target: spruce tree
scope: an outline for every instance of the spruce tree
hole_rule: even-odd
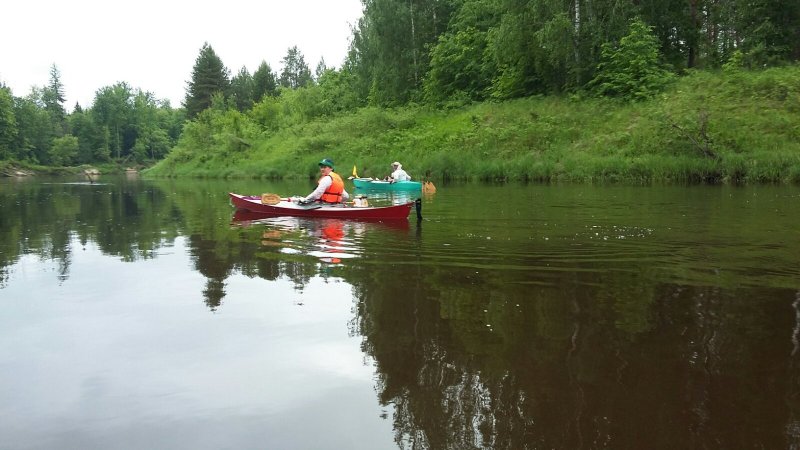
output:
[[[253,99],[253,79],[246,67],[243,66],[240,70],[238,74],[233,77],[231,81],[231,100],[233,105],[241,112],[251,108],[254,102]]]
[[[651,27],[638,18],[631,22],[628,35],[622,38],[617,46],[607,43],[603,44],[601,58],[595,78],[588,84],[597,95],[604,96],[618,97],[627,100],[642,100],[650,97],[659,92],[673,79],[673,75],[663,67],[657,39]]]
[[[206,42],[201,49],[194,66],[192,73],[192,79],[188,83],[184,105],[189,119],[193,118],[211,105],[212,96],[218,92],[227,98],[230,85],[229,72],[211,46]]]
[[[64,136],[67,131],[66,113],[63,105],[65,101],[64,87],[61,81],[61,76],[60,72],[54,63],[50,70],[50,80],[48,86],[42,89],[42,100],[50,116],[53,132],[53,136],[58,137]]]
[[[276,75],[265,61],[263,60],[253,75],[253,100],[258,103],[265,96],[277,96],[277,86]]]

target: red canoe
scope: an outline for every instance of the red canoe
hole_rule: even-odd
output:
[[[233,193],[229,193],[232,202],[237,209],[244,210],[267,215],[350,219],[363,220],[407,220],[410,211],[415,202],[409,202],[402,204],[380,207],[356,207],[349,205],[332,205],[316,203],[308,205],[302,205],[291,201],[285,197],[278,203],[274,205],[262,204],[260,196],[249,196]]]

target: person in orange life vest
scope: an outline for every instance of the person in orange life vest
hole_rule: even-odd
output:
[[[349,199],[349,195],[344,189],[344,183],[342,179],[338,174],[334,172],[334,164],[332,160],[325,158],[318,163],[320,169],[321,177],[318,182],[317,188],[310,194],[303,199],[304,202],[320,201],[326,203],[340,203]]]

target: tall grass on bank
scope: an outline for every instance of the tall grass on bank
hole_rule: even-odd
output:
[[[685,76],[659,97],[644,102],[623,103],[610,100],[575,97],[535,97],[498,103],[489,102],[444,110],[415,106],[393,109],[365,108],[346,115],[289,123],[261,114],[230,111],[209,110],[187,126],[180,141],[167,158],[147,173],[155,176],[234,177],[278,178],[314,177],[318,172],[315,163],[325,156],[336,160],[338,172],[348,175],[354,165],[361,176],[386,176],[391,162],[399,159],[415,179],[451,180],[456,179],[544,181],[705,182],[800,182],[800,65],[757,72],[739,71],[722,73],[698,72]]]

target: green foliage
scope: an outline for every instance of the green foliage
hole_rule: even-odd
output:
[[[259,102],[266,96],[277,96],[277,85],[276,76],[272,71],[269,65],[263,60],[253,75],[253,94],[252,98],[254,102]]]
[[[92,116],[95,124],[102,130],[106,130],[109,139],[105,150],[118,159],[123,156],[123,149],[132,147],[134,140],[132,136],[133,131],[133,91],[126,83],[122,82],[114,85],[101,88],[96,93],[92,110]]]
[[[110,159],[110,154],[103,141],[104,136],[90,114],[82,110],[75,110],[69,117],[69,126],[73,136],[77,137],[79,144],[77,162],[83,164],[101,161],[106,161]]]
[[[453,34],[443,34],[431,52],[430,70],[424,84],[425,98],[430,101],[437,102],[456,96],[460,94],[472,100],[480,100],[485,99],[489,85],[489,78],[483,56],[487,46],[487,34],[471,27],[464,30],[460,30]]]
[[[736,158],[725,159],[728,148],[740,152],[757,142],[760,134],[721,128],[725,113],[689,104],[682,110],[637,111],[637,129],[600,130],[588,145],[569,123],[557,125],[542,113],[530,118],[527,111],[520,112],[526,120],[511,120],[502,127],[482,128],[479,113],[457,128],[464,134],[447,134],[428,110],[413,105],[421,100],[456,113],[477,101],[518,99],[536,95],[570,93],[575,100],[589,93],[645,103],[666,92],[675,72],[692,67],[724,67],[728,76],[749,79],[748,69],[781,64],[800,58],[800,6],[769,0],[718,2],[707,1],[567,2],[552,0],[364,0],[364,16],[353,31],[352,46],[341,70],[328,69],[321,60],[314,78],[296,46],[287,50],[278,88],[275,74],[264,60],[252,77],[244,67],[229,82],[229,73],[207,42],[199,52],[187,91],[185,114],[123,83],[99,89],[93,106],[65,115],[59,71],[52,65],[49,86],[34,89],[26,99],[12,98],[16,134],[9,125],[0,145],[1,156],[47,164],[60,152],[52,152],[54,138],[70,134],[79,140],[75,162],[149,160],[162,158],[180,137],[183,118],[197,119],[203,110],[214,110],[202,122],[205,131],[186,140],[174,150],[179,157],[193,160],[200,148],[212,153],[202,157],[204,170],[229,164],[228,158],[281,137],[295,143],[298,154],[337,148],[343,137],[307,136],[350,116],[347,127],[384,133],[378,136],[360,136],[364,152],[377,154],[408,145],[408,152],[424,148],[432,151],[429,170],[457,178],[468,172],[485,179],[565,177],[627,177],[626,168],[635,167],[635,178],[657,176],[649,146],[665,146],[677,157],[719,159],[707,176],[734,177],[756,170]],[[469,168],[440,155],[445,148],[457,151],[476,144],[476,154],[492,163]],[[595,149],[583,165],[579,153],[552,154],[567,142],[557,128],[571,130],[570,140]],[[768,89],[767,102],[780,102],[792,98],[793,86],[784,80],[770,87],[749,85],[748,89]],[[778,169],[764,172],[758,177],[770,177],[793,165],[791,158],[772,158]],[[366,105],[398,108],[379,115],[374,110],[356,111]],[[427,117],[434,125],[426,129],[408,111]],[[608,148],[595,148],[601,142],[620,152],[613,159]],[[531,153],[514,156],[513,144]],[[188,143],[206,139],[205,145],[191,147]],[[384,130],[378,115],[391,125]],[[786,124],[777,134],[790,132]],[[230,116],[229,107],[241,113]],[[501,157],[490,157],[499,148]]]
[[[16,140],[12,147],[12,152],[17,159],[46,164],[48,160],[49,151],[54,136],[50,114],[45,110],[41,98],[41,92],[35,89],[26,98],[15,98],[14,113],[16,119],[18,131]]]
[[[434,45],[450,19],[455,2],[445,1],[371,0],[364,2],[364,15],[359,21],[354,33],[348,65],[359,80],[358,94],[363,99],[369,98],[369,104],[386,106],[401,104],[419,98],[422,84],[427,72],[430,58],[428,48]]]
[[[0,86],[0,125],[4,125],[0,130],[0,159],[12,158],[17,160],[43,164],[50,163],[53,138],[63,136],[68,132],[68,126],[63,106],[64,99],[63,86],[60,80],[60,74],[56,66],[52,65],[50,71],[50,84],[46,87],[33,87],[29,95],[23,98],[15,98],[7,87]]]
[[[788,60],[797,61],[800,56],[800,3],[775,0],[740,0],[735,2],[735,9],[730,17],[733,26],[744,39],[740,39],[740,47],[746,67],[755,68],[760,68],[779,65]]]
[[[58,137],[53,140],[53,144],[50,150],[50,164],[58,166],[68,166],[74,164],[78,155],[79,147],[78,137],[70,135],[66,135],[62,137]]]
[[[530,14],[527,10],[527,5],[523,5],[519,2],[504,2],[508,7],[512,9],[513,13],[503,15],[499,24],[488,31],[488,52],[497,71],[492,78],[492,96],[499,99],[513,98],[540,92],[540,86],[534,86],[533,57],[530,46],[534,42],[533,31],[539,25],[531,22],[533,18],[540,17]]]
[[[237,75],[232,78],[230,94],[232,103],[238,111],[242,112],[251,108],[254,102],[254,82],[253,78],[249,73],[246,67],[242,67]]]
[[[201,49],[194,66],[191,79],[188,84],[184,105],[189,118],[193,118],[205,109],[211,106],[212,95],[219,92],[226,96],[230,88],[229,72],[211,46],[206,42]]]
[[[314,80],[318,82],[323,73],[325,73],[329,68],[327,67],[323,56],[318,63],[315,69],[314,76]]]
[[[34,87],[26,98],[13,97],[9,88],[0,87],[0,123],[5,117],[8,124],[1,129],[7,133],[0,133],[0,158],[38,165],[61,166],[75,164],[97,164],[108,163],[112,157],[119,163],[128,162],[140,163],[161,158],[171,149],[180,134],[182,123],[185,117],[182,111],[169,108],[169,102],[156,99],[151,93],[133,89],[123,82],[97,89],[93,103],[90,108],[84,109],[77,104],[72,114],[62,114],[63,90],[57,68],[52,66],[50,86],[42,88]],[[10,99],[11,115],[7,116]]]
[[[283,108],[283,114],[285,117],[285,123],[292,124],[303,123],[324,115],[321,90],[315,86],[311,87],[281,91],[281,97]]]
[[[283,126],[282,107],[282,103],[279,98],[269,97],[264,97],[260,102],[256,103],[252,109],[248,112],[248,116],[259,126],[266,131],[275,131]]]
[[[502,4],[509,12],[503,15],[497,25],[489,28],[487,54],[491,59],[496,70],[492,77],[492,97],[503,99],[546,93],[556,93],[576,84],[575,77],[580,71],[578,65],[588,63],[582,60],[579,35],[580,25],[572,22],[580,18],[563,3],[546,0],[523,2],[512,0],[502,0]]]
[[[681,79],[656,98],[626,103],[604,98],[571,99],[551,96],[481,103],[445,111],[416,106],[392,109],[370,107],[328,115],[315,106],[310,88],[259,103],[246,115],[217,111],[217,116],[189,122],[177,148],[151,172],[158,175],[274,177],[310,177],[315,159],[332,156],[342,168],[356,165],[361,176],[385,176],[390,162],[399,159],[415,180],[428,177],[438,180],[476,179],[493,180],[671,182],[795,182],[800,168],[800,66],[759,72],[740,71],[716,74],[699,71]],[[236,136],[248,144],[236,144]]]
[[[365,104],[357,95],[355,75],[348,70],[343,70],[339,71],[330,69],[325,69],[318,78],[317,85],[321,93],[320,107],[324,114],[329,115],[341,112],[353,110]]]
[[[0,85],[0,160],[12,158],[12,146],[16,140],[18,131],[16,118],[14,114],[14,104],[10,89]]]
[[[297,47],[295,46],[288,49],[287,54],[282,60],[283,68],[280,75],[279,82],[280,86],[291,89],[301,88],[311,85],[313,81],[310,70],[304,59],[304,57]]]
[[[744,67],[744,56],[742,52],[738,50],[735,50],[728,61],[724,63],[722,67],[724,71],[730,72],[734,72]]]
[[[60,72],[54,63],[50,70],[50,84],[42,90],[42,100],[46,109],[50,115],[54,136],[63,136],[66,132],[66,114],[63,105],[65,100],[64,88],[60,78]]]
[[[590,88],[598,95],[623,98],[625,100],[641,100],[651,97],[661,91],[673,78],[672,74],[661,67],[658,49],[658,43],[649,26],[637,19],[630,24],[628,35],[622,38],[618,46],[613,46],[607,43],[603,45],[601,60],[595,77],[590,84]]]
[[[678,73],[687,68],[717,68],[730,59],[735,51],[741,51],[742,66],[754,69],[800,59],[800,4],[780,2],[776,0],[680,1],[643,0],[635,2],[603,1],[598,2],[547,0],[464,0],[444,1],[364,0],[364,14],[355,30],[346,66],[355,75],[354,90],[361,101],[376,106],[398,106],[421,100],[451,106],[485,98],[508,99],[536,95],[589,90],[623,98],[643,98],[660,91],[669,80],[669,71]],[[639,28],[630,29],[631,22],[637,20]],[[626,68],[639,70],[626,76]],[[642,22],[652,26],[645,31]],[[661,58],[668,65],[660,67]],[[653,49],[659,56],[653,59]]]

